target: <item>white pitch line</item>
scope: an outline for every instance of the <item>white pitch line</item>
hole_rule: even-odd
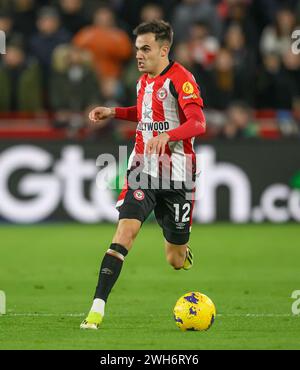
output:
[[[81,317],[86,315],[83,313],[8,313],[4,316],[23,317]],[[300,317],[300,315],[290,314],[278,313],[280,314],[272,313],[242,313],[238,314],[222,313],[218,314],[217,312],[217,317]]]
[[[16,316],[35,317],[80,317],[86,315],[83,313],[63,313],[59,314],[45,313],[8,313],[4,316]]]
[[[254,314],[256,313],[234,314],[218,314],[218,312],[216,316],[223,317],[298,317],[296,316],[300,317],[299,315],[289,314],[282,314],[268,313],[264,313],[258,314],[260,313]]]

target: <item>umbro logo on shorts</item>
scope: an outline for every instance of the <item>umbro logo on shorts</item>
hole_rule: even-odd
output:
[[[135,190],[133,194],[135,199],[139,201],[143,200],[145,196],[144,192],[142,190],[138,189],[139,190]]]

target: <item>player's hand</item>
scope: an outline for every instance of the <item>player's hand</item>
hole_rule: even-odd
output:
[[[150,155],[153,154],[164,155],[165,153],[165,148],[170,138],[170,136],[165,132],[155,137],[150,139],[147,143],[146,148],[146,154]]]
[[[95,122],[109,118],[110,118],[114,117],[115,113],[115,112],[114,108],[102,107],[96,107],[89,113],[89,117],[90,121]]]

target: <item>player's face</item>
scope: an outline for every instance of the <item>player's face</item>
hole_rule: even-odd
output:
[[[140,72],[145,73],[155,73],[159,67],[161,61],[167,54],[168,49],[165,45],[161,45],[161,43],[155,40],[155,36],[152,32],[147,34],[139,35],[136,40],[136,51],[137,65]]]

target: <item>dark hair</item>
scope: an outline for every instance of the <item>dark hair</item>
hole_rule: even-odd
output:
[[[150,22],[144,22],[139,25],[134,29],[133,34],[136,36],[142,35],[147,33],[151,33],[155,34],[155,40],[158,41],[166,41],[171,45],[173,41],[173,31],[171,26],[169,23],[162,20],[154,20]]]

